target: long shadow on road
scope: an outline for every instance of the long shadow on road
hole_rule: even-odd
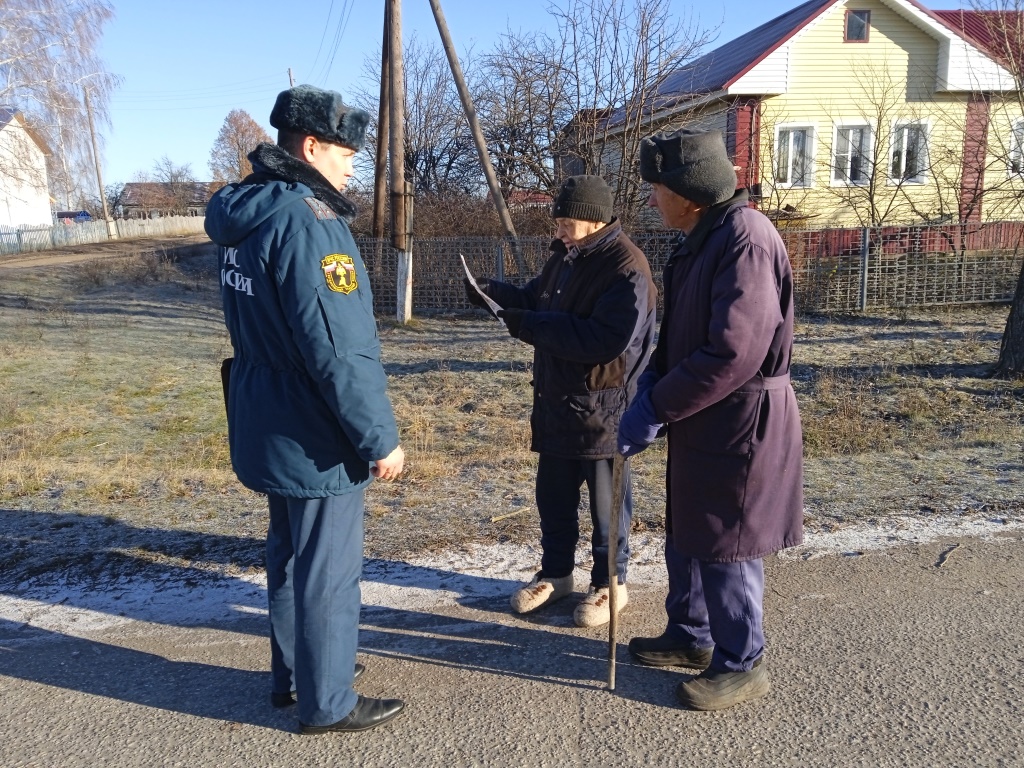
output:
[[[262,542],[250,538],[131,527],[121,522],[75,514],[0,510],[0,564],[8,576],[13,565],[27,578],[0,582],[0,673],[11,678],[208,718],[279,728],[292,727],[266,703],[270,674],[207,663],[201,636],[205,630],[266,636],[266,593],[256,568],[245,579],[217,572],[222,566],[250,561],[254,552],[262,552]],[[363,606],[359,651],[364,654],[387,656],[412,665],[427,664],[587,690],[603,688],[607,665],[607,640],[571,626],[571,599],[533,616],[513,619],[507,615],[507,597],[517,582],[392,561],[367,560],[364,570],[364,596],[371,592],[376,604]],[[156,624],[189,634],[188,642],[173,644],[175,659],[98,640],[101,630],[127,620]],[[636,668],[620,678],[617,695],[657,705],[672,705],[661,671]],[[186,551],[192,564],[154,562],[147,556],[156,550],[169,557]],[[133,631],[133,645],[146,645],[140,638],[167,636],[167,629]],[[78,613],[81,621],[67,625],[54,617],[56,611]],[[397,607],[415,591],[421,607]],[[260,645],[256,668],[266,664],[266,648]],[[628,657],[620,644],[619,660],[626,665]],[[83,576],[81,565],[94,567]]]

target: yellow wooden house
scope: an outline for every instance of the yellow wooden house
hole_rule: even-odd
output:
[[[751,190],[760,208],[782,225],[812,227],[1012,219],[1024,219],[1024,113],[1012,55],[1002,55],[993,40],[1008,39],[1000,25],[1020,24],[1019,14],[989,14],[967,11],[934,12],[910,0],[812,0],[708,53],[664,79],[651,113],[653,131],[686,126],[722,130],[742,184]]]

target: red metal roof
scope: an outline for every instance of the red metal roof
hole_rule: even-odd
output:
[[[1019,73],[1022,60],[1021,51],[1021,42],[1024,31],[1024,13],[1017,11],[978,11],[961,9],[957,10],[931,11],[934,16],[1004,64],[1009,66],[1012,72]]]

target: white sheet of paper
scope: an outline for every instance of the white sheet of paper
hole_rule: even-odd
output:
[[[479,287],[465,260],[464,256],[460,253],[460,259],[467,278],[470,282],[474,289],[484,300],[497,320],[504,326],[505,325],[501,318],[497,317],[497,312],[503,309],[502,307],[485,294]]]

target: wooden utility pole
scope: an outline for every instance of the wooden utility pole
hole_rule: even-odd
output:
[[[295,83],[292,71],[292,68],[288,67],[289,88],[295,88]]]
[[[412,255],[408,247],[408,221],[406,211],[406,196],[404,147],[405,143],[404,72],[402,37],[401,0],[388,0],[390,12],[389,62],[390,84],[390,131],[389,140],[392,243],[397,252],[397,319],[399,323],[407,323],[412,316]]]
[[[372,235],[376,240],[384,239],[385,223],[387,180],[386,176],[389,133],[390,69],[389,57],[390,29],[390,1],[385,0],[385,10],[382,49],[380,86],[374,177],[374,196],[372,226]]]
[[[518,263],[522,264],[522,260],[517,235],[498,183],[475,109],[464,78],[440,4],[440,0],[429,0],[432,10],[463,107],[470,125],[481,165],[487,180],[490,192],[503,226],[509,237]]]
[[[93,152],[99,195],[102,207],[103,217],[106,224],[109,239],[118,240],[116,227],[110,217],[101,171],[101,165],[94,125],[94,121],[88,87],[83,86],[84,102],[87,112]]]

